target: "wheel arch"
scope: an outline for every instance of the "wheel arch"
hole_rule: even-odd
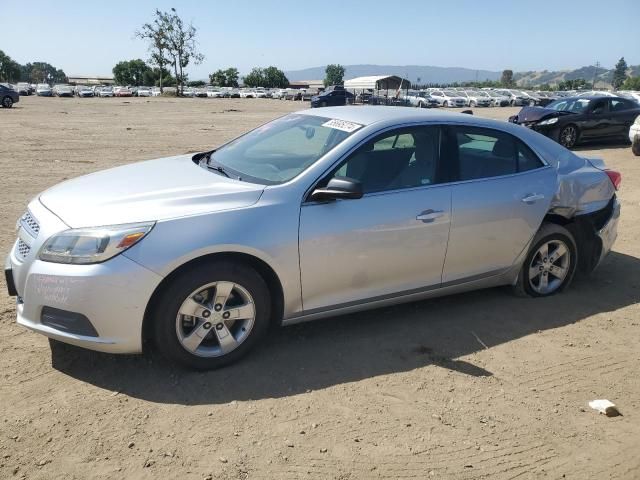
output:
[[[168,286],[180,274],[192,267],[203,263],[223,260],[240,263],[251,267],[261,275],[269,289],[271,301],[271,322],[278,325],[283,317],[284,307],[284,293],[281,281],[272,267],[263,260],[250,254],[238,252],[216,252],[196,257],[177,267],[164,278],[156,288],[152,294],[145,309],[142,328],[142,341],[143,349],[147,348],[152,340],[153,312],[155,306]]]

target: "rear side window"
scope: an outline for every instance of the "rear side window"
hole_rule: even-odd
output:
[[[457,159],[457,178],[462,181],[502,176],[536,169],[543,165],[537,156],[523,143],[511,135],[496,130],[473,127],[454,127],[452,139],[454,143],[453,152]]]

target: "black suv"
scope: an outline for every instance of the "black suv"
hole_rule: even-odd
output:
[[[19,96],[17,92],[11,88],[5,85],[0,84],[0,103],[3,108],[12,108],[13,104],[19,101]]]
[[[342,106],[353,102],[354,96],[351,92],[345,91],[343,86],[332,86],[320,94],[311,98],[311,107]]]

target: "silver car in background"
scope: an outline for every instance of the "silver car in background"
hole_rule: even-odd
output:
[[[236,360],[257,344],[272,323],[285,325],[382,306],[499,285],[511,285],[518,294],[540,298],[557,293],[569,285],[576,271],[591,272],[609,251],[615,239],[620,207],[615,195],[621,175],[606,169],[602,161],[584,159],[540,134],[517,125],[460,114],[418,109],[370,106],[305,110],[276,119],[212,151],[131,164],[66,181],[35,197],[18,223],[18,238],[7,259],[5,271],[10,294],[17,297],[17,323],[53,339],[104,352],[136,353],[149,341],[171,360],[195,369],[216,368]]]

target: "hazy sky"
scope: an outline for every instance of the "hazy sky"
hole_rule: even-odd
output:
[[[202,79],[215,69],[235,66],[244,74],[253,67],[275,65],[285,71],[334,63],[351,64],[427,65],[495,70],[510,68],[516,71],[577,68],[600,61],[602,66],[611,68],[622,55],[629,64],[640,64],[640,0],[521,1],[511,0],[450,0],[434,2],[405,0],[397,2],[348,0],[300,1],[281,0],[276,2],[244,0],[241,5],[233,1],[209,1],[119,0],[99,1],[35,0],[19,1],[1,0],[0,49],[19,62],[46,61],[72,75],[110,74],[114,64],[121,60],[148,57],[146,43],[133,37],[135,30],[152,18],[155,8],[167,10],[174,5],[181,16],[198,27],[198,42],[205,59],[204,64],[187,68],[191,79]]]

